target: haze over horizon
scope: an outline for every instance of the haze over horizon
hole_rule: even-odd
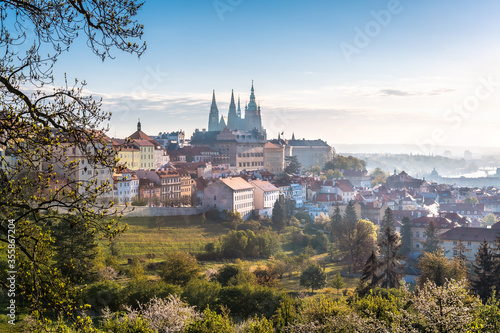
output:
[[[124,137],[134,132],[139,116],[145,133],[153,134],[183,129],[189,137],[193,130],[207,128],[212,92],[215,88],[219,111],[226,116],[232,88],[244,106],[250,95],[251,80],[255,80],[255,94],[262,107],[263,125],[272,139],[283,131],[288,139],[294,133],[297,138],[322,139],[334,146],[344,144],[395,144],[418,145],[423,154],[440,152],[438,146],[491,147],[500,146],[500,138],[486,138],[485,133],[492,133],[500,119],[500,66],[500,44],[496,34],[500,27],[497,17],[500,3],[492,1],[471,4],[467,1],[374,1],[358,3],[320,0],[312,2],[240,1],[175,1],[164,2],[146,2],[137,17],[144,26],[148,49],[141,59],[119,53],[114,61],[103,62],[88,51],[83,40],[78,41],[73,52],[63,55],[57,68],[64,68],[69,78],[86,79],[91,94],[103,98],[103,107],[113,113],[109,136]],[[65,73],[55,71],[55,84],[62,82]]]

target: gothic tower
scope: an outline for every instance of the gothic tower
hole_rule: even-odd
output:
[[[211,107],[209,117],[208,131],[218,131],[219,129],[219,113],[216,102],[215,97],[215,91],[214,89]]]
[[[245,130],[252,130],[256,127],[259,132],[263,132],[261,119],[260,112],[260,107],[257,106],[254,90],[253,81],[252,82],[252,86],[251,91],[250,100],[249,104],[245,107]]]
[[[237,130],[239,126],[239,118],[236,109],[236,107],[234,99],[234,93],[232,90],[231,100],[228,115],[227,127],[232,130]]]

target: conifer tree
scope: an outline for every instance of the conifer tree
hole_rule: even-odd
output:
[[[411,222],[410,218],[406,217],[405,216],[402,220],[401,235],[401,239],[402,245],[400,249],[400,254],[404,255],[404,256],[408,255],[411,251],[411,241],[412,235],[411,226]]]
[[[332,240],[336,242],[339,238],[341,232],[342,224],[342,217],[339,206],[337,204],[334,213],[331,218],[331,234]]]
[[[484,239],[475,255],[475,261],[473,264],[474,276],[471,280],[471,286],[475,293],[480,297],[483,302],[486,302],[491,295],[493,288],[495,284],[495,280],[493,275],[494,265],[492,252],[489,246],[489,243]]]
[[[378,283],[380,279],[378,272],[380,267],[380,263],[374,250],[371,254],[367,260],[363,269],[362,274],[360,278],[360,284],[365,287],[360,291],[360,294],[366,294],[367,291],[375,287]]]
[[[430,253],[437,251],[441,248],[439,244],[438,233],[435,222],[431,220],[429,224],[425,229],[426,239],[423,245],[424,251]]]
[[[279,233],[285,228],[286,224],[286,214],[283,206],[280,202],[279,200],[276,200],[272,213],[272,218],[273,226],[278,232]]]
[[[384,234],[379,243],[381,254],[380,266],[381,270],[380,281],[381,287],[386,288],[398,288],[400,284],[399,282],[402,276],[402,265],[400,262],[400,256],[398,253],[401,246],[400,237],[397,233],[391,232],[391,228],[389,226],[385,228]]]

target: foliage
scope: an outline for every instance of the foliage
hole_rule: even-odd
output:
[[[105,313],[105,321],[101,327],[104,332],[112,332],[135,333],[152,333],[156,332],[150,328],[149,322],[144,319],[141,315],[137,315],[132,317],[126,314],[122,315],[119,313],[110,314],[112,313]]]
[[[217,274],[213,275],[213,280],[218,282],[223,286],[235,285],[239,283],[237,282],[244,280],[248,280],[244,277],[241,276],[249,273],[244,271],[240,265],[226,264],[218,270]]]
[[[235,329],[234,325],[231,320],[226,313],[222,314],[217,314],[208,307],[204,310],[202,319],[197,319],[186,328],[186,333],[211,333],[215,332],[224,333],[235,333]]]
[[[325,174],[328,181],[329,180],[336,179],[340,179],[345,178],[340,170],[336,170],[328,169]]]
[[[298,160],[298,157],[294,155],[292,156],[285,156],[285,162],[286,166],[284,170],[286,174],[299,174],[301,170],[301,164]]]
[[[224,213],[226,219],[233,230],[239,229],[238,228],[238,226],[243,223],[243,220],[240,213],[236,211],[236,212],[225,210]]]
[[[81,296],[81,304],[88,304],[91,306],[91,310],[95,312],[101,312],[104,308],[108,307],[113,311],[118,311],[123,304],[124,304],[125,298],[124,288],[119,284],[115,282],[109,281],[102,282],[96,283],[87,288]]]
[[[387,227],[389,227],[391,232],[394,232],[395,228],[395,224],[392,211],[390,208],[386,208],[384,215],[380,224],[380,228],[381,234],[384,234]]]
[[[138,303],[144,304],[155,297],[163,298],[167,298],[171,294],[181,294],[181,287],[176,285],[168,284],[163,281],[141,280],[132,280],[125,288],[124,292],[126,296],[125,304],[134,308],[138,306]]]
[[[441,248],[439,244],[438,233],[435,222],[431,220],[425,230],[426,239],[423,245],[424,251],[427,252],[434,252],[440,249]]]
[[[391,230],[390,226],[386,226],[379,243],[381,257],[380,262],[380,279],[379,281],[382,288],[395,288],[399,287],[399,282],[402,276],[402,265],[400,261],[400,255],[398,254],[401,246],[400,238],[399,234]]]
[[[443,286],[447,280],[453,279],[458,281],[465,278],[466,274],[465,268],[461,265],[459,261],[453,260],[448,260],[444,255],[442,251],[437,251],[433,253],[424,253],[417,266],[421,270],[421,274],[418,279],[418,283],[421,287],[428,281],[430,281],[439,287]]]
[[[380,267],[380,263],[374,250],[371,254],[366,262],[361,275],[360,280],[360,286],[358,289],[358,293],[362,295],[366,294],[368,291],[378,285],[380,278],[378,271]]]
[[[498,220],[496,216],[492,213],[491,213],[481,219],[481,227],[485,227],[490,226],[498,222]]]
[[[221,251],[224,258],[260,257],[268,257],[275,253],[279,250],[279,236],[270,231],[262,230],[256,233],[250,230],[242,230],[236,231],[232,230],[222,238]]]
[[[135,44],[135,40],[143,35],[143,27],[134,18],[142,4],[132,1],[42,1],[5,1],[0,3],[2,30],[0,41],[3,51],[0,60],[0,145],[15,157],[15,162],[0,172],[1,240],[5,242],[8,234],[7,221],[12,219],[16,228],[18,256],[18,276],[19,294],[37,317],[42,319],[46,310],[63,313],[65,317],[79,323],[74,311],[73,285],[51,267],[54,244],[51,237],[52,225],[56,223],[71,224],[75,216],[81,217],[78,223],[95,237],[109,239],[123,230],[116,220],[104,218],[113,212],[108,192],[112,189],[110,179],[98,184],[98,172],[109,172],[117,165],[116,152],[109,144],[105,135],[110,114],[100,109],[101,103],[90,96],[83,96],[85,83],[65,81],[65,86],[46,89],[41,87],[53,84],[53,68],[57,60],[80,37],[85,38],[91,51],[103,60],[110,57],[114,49],[140,55],[145,49],[145,44]],[[76,176],[83,161],[93,174],[87,179],[80,180]],[[79,152],[79,158],[71,159],[64,152],[74,150]],[[4,156],[0,158],[0,163],[7,164]],[[58,214],[65,211],[72,214]]]
[[[406,291],[405,301],[412,305],[408,310],[403,309],[400,319],[400,332],[417,332],[416,328],[424,332],[440,332],[444,333],[463,332],[474,332],[473,324],[474,314],[480,303],[478,299],[469,295],[466,289],[466,284],[464,280],[459,281],[447,280],[443,285],[439,286],[431,281],[426,282],[413,293]]]
[[[264,317],[259,318],[256,314],[252,319],[246,321],[240,331],[243,333],[272,333],[276,332],[274,330],[272,321],[271,321]]]
[[[310,287],[312,292],[314,292],[314,289],[320,289],[326,286],[326,274],[324,270],[320,266],[316,265],[311,265],[303,271],[300,277],[300,285],[306,287]]]
[[[272,219],[273,227],[276,231],[280,232],[285,228],[286,224],[286,215],[285,210],[283,206],[278,199],[275,203],[272,212]]]
[[[337,289],[337,295],[339,291],[339,290],[345,287],[345,284],[343,279],[339,272],[337,273],[332,280],[330,284],[333,288]]]
[[[312,167],[311,170],[312,173],[317,175],[319,176],[321,172],[321,167],[318,165],[316,165]]]
[[[386,182],[386,180],[389,175],[390,174],[386,172],[381,169],[381,168],[378,167],[374,170],[373,170],[371,174],[370,174],[372,178],[372,182],[371,185],[374,186],[378,184],[385,184]]]
[[[337,170],[365,170],[366,166],[366,161],[358,159],[352,156],[346,157],[338,154],[333,157],[333,159],[325,163],[324,170],[330,170],[328,169]]]
[[[210,282],[205,279],[192,279],[183,289],[181,297],[186,300],[189,304],[195,306],[198,310],[203,310],[210,305],[215,305],[218,301],[219,297],[219,293],[221,289],[221,285],[216,282]]]
[[[176,252],[168,255],[168,257],[166,261],[163,265],[159,274],[160,276],[165,282],[183,286],[187,284],[191,279],[196,278],[200,271],[196,258],[186,253],[182,252]]]
[[[411,251],[411,243],[412,235],[411,226],[411,222],[410,218],[406,217],[405,216],[402,220],[401,235],[401,241],[402,245],[400,249],[400,254],[404,255],[404,256],[408,255]]]
[[[462,201],[464,202],[462,203],[469,204],[475,205],[479,203],[479,200],[477,198],[473,197],[468,197]]]
[[[473,265],[474,275],[471,281],[471,287],[474,292],[480,297],[483,302],[485,302],[491,297],[492,293],[495,283],[495,276],[493,275],[493,271],[494,265],[493,256],[488,243],[485,238],[475,254],[475,262]]]

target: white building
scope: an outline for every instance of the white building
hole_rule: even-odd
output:
[[[135,198],[139,196],[139,180],[135,173],[129,170],[125,170],[120,174],[116,174],[114,177],[115,184],[114,195],[118,200],[120,204],[125,203],[129,203]]]
[[[499,236],[500,229],[479,228],[465,227],[458,227],[447,231],[438,236],[440,240],[440,244],[443,248],[445,255],[448,259],[452,259],[457,255],[457,251],[454,248],[458,245],[459,239],[468,251],[465,255],[469,261],[474,261],[477,252],[484,239],[487,240],[490,246],[494,246],[497,236]]]
[[[222,178],[207,186],[204,191],[205,204],[212,208],[217,209],[220,211],[225,210],[233,212],[239,212],[243,219],[249,219],[252,215],[254,207],[254,186],[252,185],[242,178],[238,177]]]
[[[269,182],[261,180],[251,180],[249,183],[254,186],[254,206],[258,214],[263,217],[271,217],[273,208],[276,201],[279,197],[279,189]]]

